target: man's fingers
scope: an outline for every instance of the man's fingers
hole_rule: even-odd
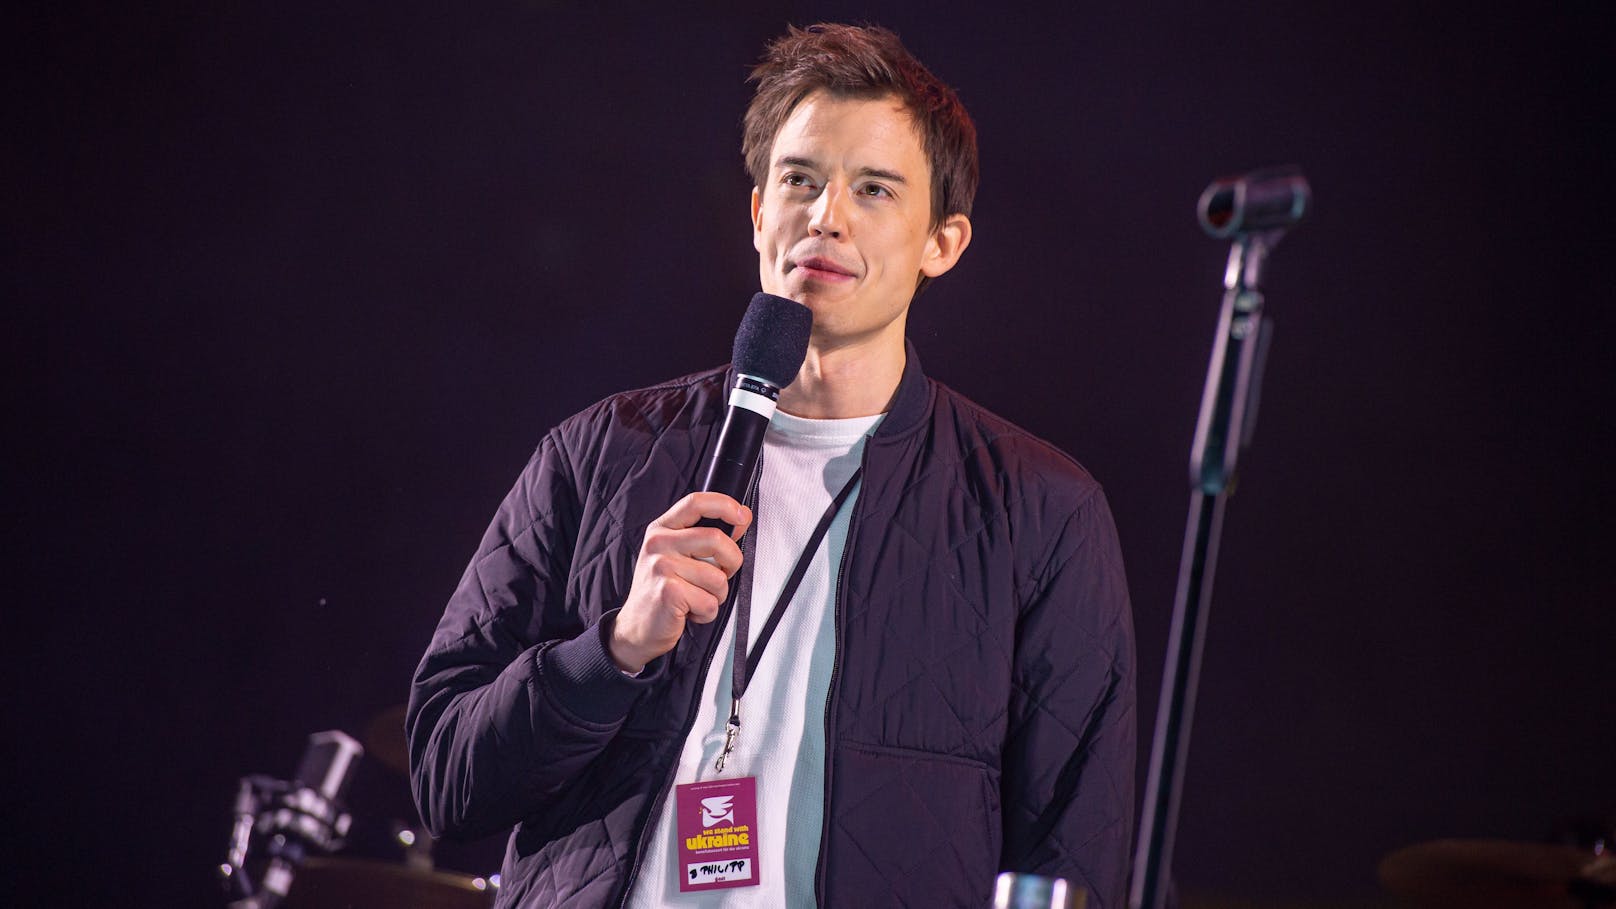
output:
[[[687,620],[699,624],[708,624],[714,621],[718,614],[720,606],[724,597],[710,599],[702,598],[699,604],[693,603],[687,614]]]
[[[717,604],[722,602],[728,595],[728,574],[720,567],[698,559],[684,558],[670,559],[670,566],[679,581],[714,599],[710,609],[705,609],[706,603],[702,602],[702,598],[693,594],[684,598],[688,612],[693,615],[704,611],[716,616]]]
[[[701,624],[709,623],[716,618],[720,605],[727,596],[728,590],[727,580],[720,570],[704,562],[675,556],[667,559],[669,574],[661,579],[657,596],[663,603],[672,608],[682,621],[691,621]]]
[[[644,549],[645,554],[672,556],[683,556],[717,568],[726,576],[732,576],[739,569],[743,558],[737,543],[715,528],[695,528],[671,529],[653,526],[647,531]]]
[[[737,526],[737,537],[752,521],[751,511],[725,494],[692,492],[647,526],[635,568],[634,580],[618,618],[609,647],[619,667],[632,671],[675,647],[688,621],[703,624],[714,621],[729,592],[729,580],[740,568],[743,558],[735,540],[713,526],[696,526],[704,518]]]
[[[724,536],[714,528],[709,530],[709,546],[698,555],[705,561],[721,570],[726,578],[734,576],[742,564],[743,556],[735,540]]]
[[[750,510],[728,495],[715,492],[694,492],[682,498],[652,523],[670,529],[680,529],[692,527],[705,518],[718,520],[728,524],[735,525],[750,521]]]
[[[717,493],[693,493],[685,497],[647,527],[635,571],[635,579],[613,635],[613,656],[619,666],[630,669],[670,650],[676,644],[687,622],[706,624],[714,621],[729,593],[729,580],[739,569],[744,559],[735,541],[751,522],[752,512],[729,496]],[[695,526],[704,519],[719,520],[736,528],[734,539],[713,526]]]

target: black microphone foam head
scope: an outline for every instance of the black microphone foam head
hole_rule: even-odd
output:
[[[759,378],[778,388],[785,388],[794,380],[805,358],[812,326],[812,312],[805,306],[789,299],[761,292],[754,295],[737,331],[733,348],[733,365],[738,373]]]

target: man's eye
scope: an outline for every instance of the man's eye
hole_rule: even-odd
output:
[[[871,184],[867,184],[860,189],[861,194],[873,197],[885,197],[891,195],[890,189],[880,184]]]
[[[783,177],[781,182],[789,186],[797,187],[812,186],[810,179],[805,175],[798,173],[788,173]]]

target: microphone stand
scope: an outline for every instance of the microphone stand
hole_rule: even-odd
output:
[[[1299,172],[1290,169],[1253,173],[1237,179],[1215,181],[1201,197],[1201,221],[1210,234],[1234,237],[1224,278],[1225,291],[1190,459],[1191,498],[1181,561],[1129,903],[1132,909],[1165,909],[1168,887],[1187,753],[1226,499],[1235,485],[1238,456],[1249,444],[1255,424],[1264,361],[1272,332],[1272,322],[1263,315],[1262,272],[1271,249],[1307,209],[1311,191]]]

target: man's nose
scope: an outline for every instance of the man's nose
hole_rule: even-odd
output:
[[[814,235],[841,238],[847,229],[845,218],[843,191],[841,187],[833,183],[825,187],[813,204],[810,210],[809,230]]]

